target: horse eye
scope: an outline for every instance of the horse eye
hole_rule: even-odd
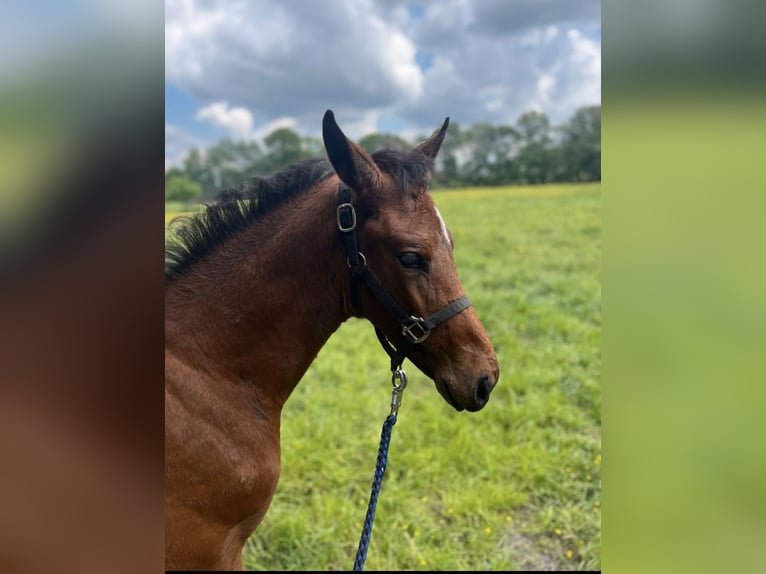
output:
[[[425,269],[424,259],[417,253],[413,252],[404,252],[399,257],[400,262],[405,268],[420,269]]]

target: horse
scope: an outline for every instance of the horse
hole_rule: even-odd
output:
[[[165,561],[167,570],[241,570],[243,546],[265,517],[280,476],[280,416],[287,399],[325,343],[346,319],[364,317],[371,323],[392,360],[392,369],[406,357],[433,381],[438,392],[457,411],[478,411],[486,405],[499,376],[498,362],[490,339],[462,289],[453,258],[454,240],[427,189],[450,120],[410,151],[380,150],[370,154],[343,133],[329,109],[322,121],[322,136],[328,159],[302,160],[266,178],[255,178],[223,191],[200,211],[171,222],[165,248]]]

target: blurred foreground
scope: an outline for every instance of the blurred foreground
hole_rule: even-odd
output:
[[[163,42],[161,9],[149,14],[139,2],[126,7],[115,3],[75,2],[61,4],[32,2],[0,8],[3,33],[0,88],[0,459],[0,568],[4,572],[149,572],[163,569],[162,485],[163,481],[162,325],[163,321],[161,227],[163,172]]]

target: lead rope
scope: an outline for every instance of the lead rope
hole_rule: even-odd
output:
[[[381,437],[368,507],[353,568],[354,572],[363,570],[370,541],[378,498],[387,463],[388,451],[392,429],[397,419],[398,410],[401,404],[402,395],[407,383],[406,373],[400,368],[392,369],[392,382],[393,388],[391,402],[391,412],[384,422],[381,433]]]

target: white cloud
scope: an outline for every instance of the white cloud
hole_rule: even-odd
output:
[[[568,115],[578,107],[600,103],[601,99],[601,46],[599,42],[585,36],[580,30],[572,28],[567,31],[567,44],[569,48],[566,52],[566,56],[557,71],[562,83],[562,89],[556,88],[555,103]]]
[[[282,0],[257,0],[243,2],[168,0],[166,12],[166,74],[168,81],[203,101],[225,100],[269,117],[315,115],[328,107],[343,108],[358,111],[389,106],[399,101],[410,101],[419,97],[422,87],[422,74],[415,61],[416,48],[411,40],[389,21],[377,16],[371,0],[323,0],[320,10],[311,3]]]
[[[242,107],[229,107],[228,102],[221,102],[215,102],[198,110],[195,118],[199,120],[208,120],[215,125],[226,130],[231,137],[242,140],[253,138],[253,114],[248,110]]]
[[[322,0],[321,8],[305,0],[166,0],[166,80],[204,104],[197,116],[225,130],[232,137],[262,137],[277,127],[289,127],[303,134],[319,135],[323,112],[333,108],[343,129],[354,138],[377,130],[380,117],[393,118],[402,128],[401,134],[429,133],[448,116],[464,126],[475,123],[512,124],[523,113],[534,108],[547,113],[554,124],[566,121],[578,107],[600,103],[601,65],[599,0],[437,0]]]
[[[552,23],[553,15],[546,13],[539,18],[542,24],[522,29],[511,28],[503,35],[494,23],[491,29],[483,30],[475,17],[463,16],[464,20],[472,23],[455,29],[448,44],[438,45],[433,43],[435,37],[444,36],[444,5],[434,5],[426,13],[417,28],[416,41],[433,46],[434,59],[432,67],[425,72],[423,94],[416,103],[400,105],[399,112],[411,122],[418,122],[424,130],[445,115],[451,115],[461,124],[484,122],[495,124],[513,124],[522,113],[533,109],[545,112],[555,124],[567,121],[578,107],[600,103],[600,41],[591,38],[581,29],[572,24],[562,29],[562,25]],[[597,21],[589,26],[592,31],[599,29]],[[530,22],[533,13],[525,16]],[[512,5],[506,2],[495,6]]]
[[[377,127],[380,114],[379,110],[368,110],[352,115],[345,115],[340,122],[343,130],[350,138],[358,139],[365,135],[378,131]]]

